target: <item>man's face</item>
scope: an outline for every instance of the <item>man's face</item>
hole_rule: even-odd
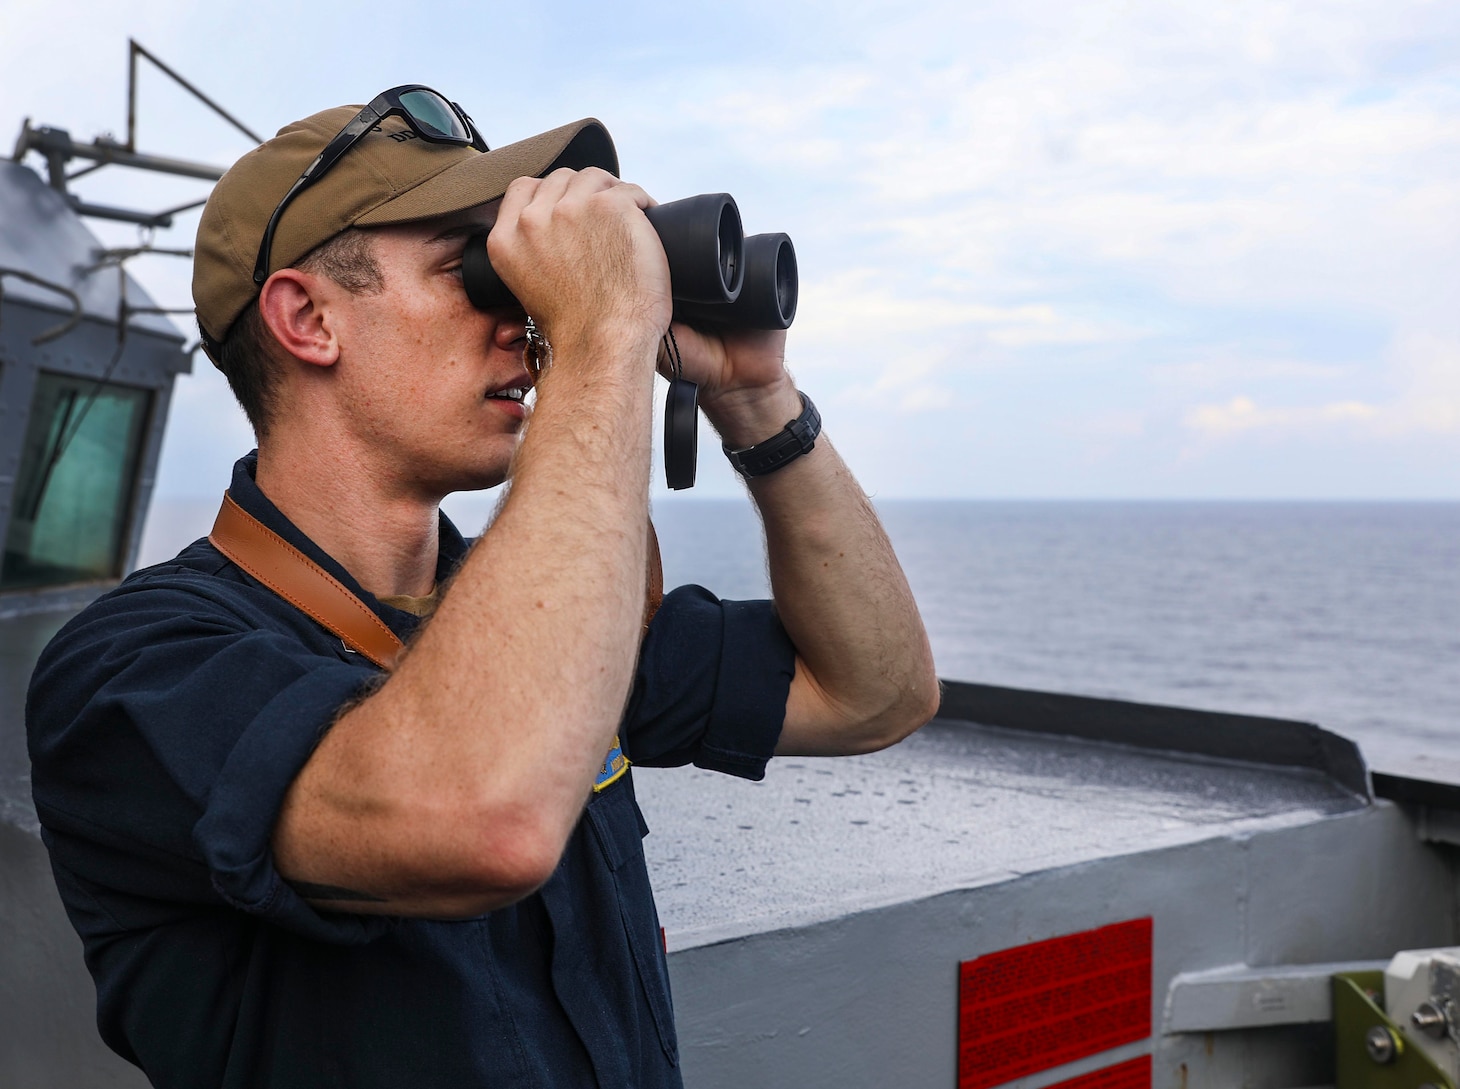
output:
[[[481,489],[503,481],[528,410],[522,400],[532,382],[523,360],[525,314],[513,307],[483,313],[469,303],[462,284],[461,255],[468,235],[490,228],[496,213],[495,203],[442,219],[371,231],[374,254],[384,280],[384,291],[334,299],[335,330],[340,343],[337,377],[345,423],[378,481],[397,487],[403,494],[437,499],[451,491]]]

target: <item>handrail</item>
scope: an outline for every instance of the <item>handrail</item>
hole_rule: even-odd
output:
[[[3,277],[12,276],[36,286],[64,296],[71,303],[72,313],[64,322],[37,335],[31,342],[33,346],[39,346],[57,339],[74,329],[79,323],[82,317],[82,304],[78,295],[71,289],[23,270],[0,266],[0,300],[3,300]]]

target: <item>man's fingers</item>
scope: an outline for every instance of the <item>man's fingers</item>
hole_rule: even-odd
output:
[[[675,368],[668,345],[668,336],[662,338],[656,356],[656,368],[659,374],[668,379],[676,378]],[[676,325],[674,328],[679,329]]]
[[[627,198],[641,210],[657,203],[638,185],[622,181],[610,173],[597,167],[590,167],[580,171],[572,171],[565,168],[555,171],[544,179],[545,183],[557,181],[561,175],[565,182],[563,195],[575,197],[587,197],[602,192],[612,191],[616,198]]]
[[[510,184],[502,200],[497,222],[512,230],[523,217],[550,216],[561,202],[584,200],[602,192],[613,191],[615,199],[626,199],[641,210],[657,204],[639,185],[624,182],[596,166],[579,171],[561,168],[541,178],[518,178]]]
[[[624,182],[619,182],[617,188],[633,199],[636,206],[642,210],[657,205],[656,201],[644,190],[636,184]]]
[[[488,244],[492,264],[545,331],[561,315],[626,315],[634,322],[667,323],[669,295],[668,272],[661,247],[641,211],[653,201],[639,186],[625,183],[601,169],[557,170],[542,178],[516,181],[510,186]]]
[[[529,205],[550,208],[562,199],[578,173],[564,168],[559,168],[539,180]]]
[[[509,184],[501,200],[496,221],[497,224],[513,224],[519,217],[523,208],[532,200],[541,183],[540,179],[529,177],[519,177]]]
[[[579,171],[572,171],[564,168],[554,172],[550,177],[560,174],[567,175],[571,185],[576,191],[589,193],[612,189],[632,195],[635,202],[641,208],[654,203],[639,186],[623,181],[609,172],[597,167],[589,167]]]
[[[671,327],[674,337],[674,342],[683,365],[684,377],[703,385],[709,384],[712,389],[722,378],[725,359],[725,345],[719,336],[712,336],[679,322],[674,322]],[[666,378],[676,378],[675,369],[666,349],[662,345],[657,362],[659,372]]]

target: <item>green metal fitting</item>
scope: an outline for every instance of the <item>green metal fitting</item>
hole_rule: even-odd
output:
[[[1457,1089],[1451,1079],[1425,1054],[1409,1042],[1404,1032],[1386,1014],[1382,1007],[1383,974],[1380,970],[1337,973],[1332,977],[1334,1022],[1336,1039],[1336,1089]]]

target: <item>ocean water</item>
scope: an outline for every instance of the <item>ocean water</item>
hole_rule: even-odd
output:
[[[940,675],[946,678],[1308,720],[1353,738],[1381,766],[1419,754],[1460,757],[1460,503],[1092,502],[886,501],[878,505],[928,626]],[[653,516],[661,538],[667,585],[696,581],[726,598],[764,596],[767,586],[758,521],[746,502],[675,497],[657,503]],[[143,543],[143,562],[164,557],[206,531],[217,504],[157,503]],[[490,516],[490,500],[459,496],[447,508],[466,532]]]

